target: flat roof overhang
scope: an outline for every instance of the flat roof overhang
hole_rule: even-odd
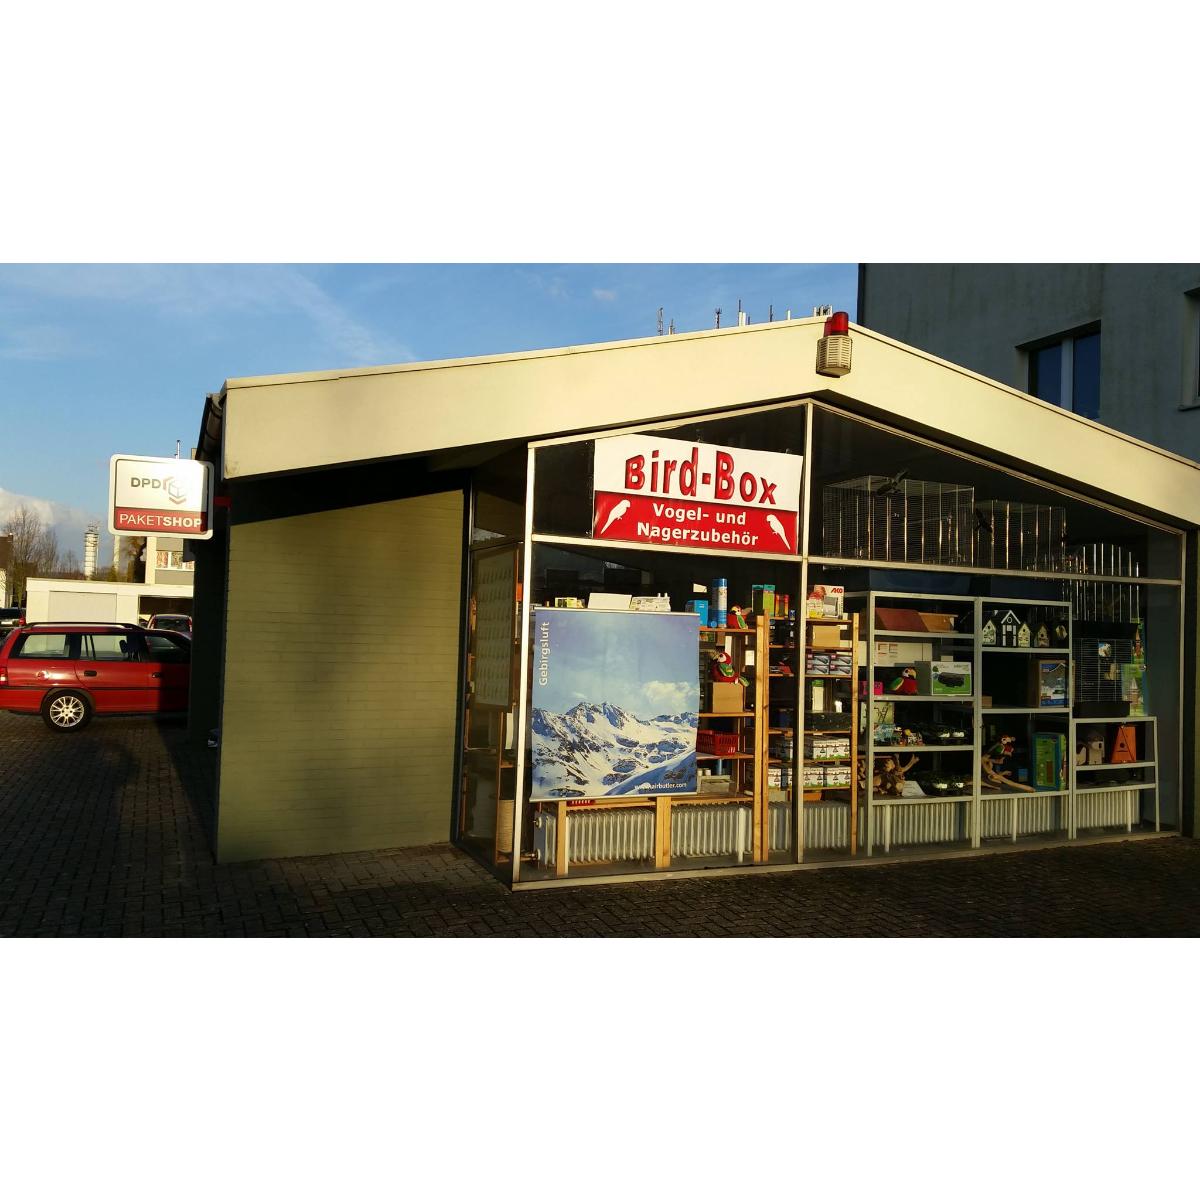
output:
[[[691,416],[799,397],[814,397],[978,455],[1178,525],[1200,525],[1200,465],[853,324],[853,369],[835,381],[815,373],[816,349],[824,321],[814,318],[635,340],[476,358],[306,374],[230,379],[221,393],[221,470],[226,479],[252,478],[500,443],[519,442]]]

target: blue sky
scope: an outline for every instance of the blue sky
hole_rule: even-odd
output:
[[[560,715],[578,703],[613,704],[642,719],[697,711],[699,698],[697,636],[698,621],[694,618],[654,614],[604,613],[549,609],[540,614],[535,626],[534,674],[532,700],[534,706]],[[549,654],[545,676],[539,670],[542,622],[548,624]]]
[[[86,520],[105,511],[108,459],[113,452],[171,455],[179,438],[184,455],[195,441],[204,395],[232,377],[495,353],[654,335],[658,306],[681,332],[712,327],[715,307],[723,308],[722,325],[735,324],[738,299],[754,322],[791,310],[800,317],[822,302],[855,313],[855,265],[535,265],[128,265],[0,265],[0,519],[22,497],[37,499],[57,523],[61,542],[82,556],[81,537]]]

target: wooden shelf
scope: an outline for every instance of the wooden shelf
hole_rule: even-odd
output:
[[[856,756],[852,755],[845,756],[818,758],[804,758],[802,761],[804,765],[818,765],[835,764],[852,762]]]
[[[697,751],[696,755],[697,761],[734,761],[751,760],[755,759],[756,755],[752,753],[740,752],[721,754],[715,754],[705,751],[706,752]]]
[[[843,679],[847,680],[855,678],[852,674],[834,673],[805,673],[804,679]]]
[[[889,641],[903,639],[944,640],[948,639],[965,640],[974,640],[974,633],[944,632],[898,631],[882,631],[877,628],[874,635],[876,641]]]
[[[754,710],[744,710],[736,712],[701,712],[697,714],[699,718],[705,719],[710,718],[743,718],[752,717],[756,715]]]
[[[731,634],[743,636],[752,636],[757,631],[753,628],[744,629],[721,627],[700,627],[699,633],[724,634]]]

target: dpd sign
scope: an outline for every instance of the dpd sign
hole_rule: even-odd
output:
[[[109,510],[109,533],[130,536],[160,534],[203,540],[212,537],[211,517],[213,484],[211,465],[201,461],[114,454],[110,461]]]

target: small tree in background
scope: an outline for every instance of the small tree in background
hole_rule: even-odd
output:
[[[53,575],[59,566],[59,553],[56,535],[51,527],[45,524],[35,510],[26,505],[21,505],[10,514],[3,526],[3,532],[12,537],[11,594],[15,602],[25,603],[28,578]]]

